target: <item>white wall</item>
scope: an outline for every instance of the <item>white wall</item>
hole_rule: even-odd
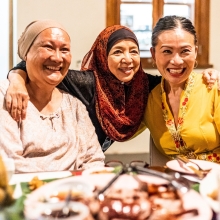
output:
[[[84,56],[89,50],[97,36],[102,30],[105,26],[105,0],[17,0],[17,37],[19,38],[22,32],[28,24],[32,21],[40,19],[53,19],[58,21],[63,24],[66,28],[71,37],[72,63],[71,68],[75,69],[79,69],[79,63],[77,66],[77,62],[82,60]],[[96,9],[91,11],[91,8]]]
[[[211,3],[210,8],[210,63],[214,65],[214,68],[220,71],[220,60],[219,56],[220,50],[220,29],[219,24],[220,20],[219,17],[220,1],[218,0],[211,0],[210,3]]]

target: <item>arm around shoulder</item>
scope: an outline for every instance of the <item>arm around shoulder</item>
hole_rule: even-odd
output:
[[[26,110],[29,98],[29,96],[25,85],[27,78],[27,73],[24,71],[20,69],[15,69],[17,70],[11,70],[8,75],[8,78],[10,82],[5,98],[6,100],[6,108],[13,118],[17,121],[25,119],[26,115]]]

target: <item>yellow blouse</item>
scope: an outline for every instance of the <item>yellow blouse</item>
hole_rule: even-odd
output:
[[[208,90],[202,79],[202,74],[195,74],[195,81],[189,97],[187,100],[187,106],[183,118],[183,122],[181,126],[180,134],[185,144],[184,148],[187,152],[189,151],[195,154],[197,159],[207,160],[215,162],[220,162],[220,140],[219,136],[220,130],[220,93],[217,89],[217,85],[216,84],[212,90]],[[152,137],[157,148],[163,153],[167,155],[171,158],[175,155],[179,153],[175,143],[165,123],[162,107],[162,100],[161,95],[166,95],[161,93],[162,89],[161,84],[157,85],[149,95],[148,102],[143,121],[142,126],[139,131],[143,130],[143,126],[149,128]],[[167,110],[167,114],[173,116],[169,108]],[[181,96],[181,103],[183,100],[185,90]],[[179,110],[179,119],[181,116]]]

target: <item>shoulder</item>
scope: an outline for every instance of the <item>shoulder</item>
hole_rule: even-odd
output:
[[[70,80],[71,82],[75,82],[81,84],[85,84],[91,81],[92,83],[94,80],[94,75],[92,71],[83,71],[73,70],[69,70],[68,73],[65,78]]]
[[[78,97],[73,96],[66,92],[62,90],[59,90],[62,92],[63,96],[64,99],[66,103],[68,103],[73,107],[74,105],[74,108],[78,108],[83,109],[81,108],[85,109],[84,108],[86,109],[85,105],[82,103],[82,101],[77,98]]]
[[[203,74],[195,72],[191,72],[195,74],[195,77],[196,81],[201,82],[203,81]]]
[[[5,80],[0,80],[0,108],[5,108],[3,107],[4,105],[6,92],[8,88],[9,84],[9,82],[6,78]]]
[[[0,90],[2,94],[5,94],[8,88],[9,84],[9,80],[5,79],[6,80],[0,80]]]
[[[200,87],[206,89],[204,90],[209,90],[207,86],[206,80],[203,78],[203,74],[199,73],[195,73],[194,71],[195,75],[195,87]],[[210,90],[217,90],[217,81],[216,81],[212,89]]]

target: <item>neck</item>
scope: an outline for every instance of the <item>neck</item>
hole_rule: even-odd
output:
[[[34,83],[31,82],[27,84],[27,90],[29,94],[31,100],[33,98],[35,100],[39,102],[41,102],[45,100],[46,101],[50,100],[52,95],[55,88],[53,87],[48,87],[48,88],[44,86],[40,86]]]
[[[185,82],[184,82],[180,84],[172,84],[168,82],[165,80],[164,83],[164,89],[166,93],[167,94],[171,94],[175,96],[176,95],[180,95],[182,91],[183,91],[185,86]]]
[[[27,84],[27,89],[30,99],[30,100],[39,111],[40,112],[44,114],[48,114],[52,113],[57,109],[59,101],[62,99],[62,95],[59,90],[55,87],[54,86],[50,86],[46,87],[45,85],[41,86],[38,85],[34,83],[31,82]]]

